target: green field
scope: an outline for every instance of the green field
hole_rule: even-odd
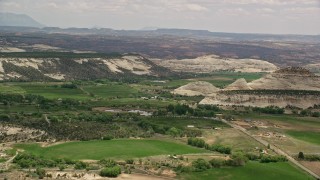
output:
[[[59,85],[62,83],[7,83],[5,84],[0,84],[0,93],[11,94],[31,94],[43,96],[46,98],[51,99],[65,98],[69,98],[81,100],[86,100],[90,98],[92,98],[91,97],[80,89],[61,88]]]
[[[45,98],[52,99],[65,98],[69,98],[81,100],[85,100],[90,98],[89,96],[79,89],[72,89],[66,88],[56,87],[52,85],[47,85],[40,83],[38,84],[27,84],[19,85],[29,94],[34,94],[44,96]]]
[[[222,88],[232,83],[238,79],[242,78],[247,79],[245,80],[249,82],[260,78],[265,74],[263,73],[250,73],[232,72],[216,72],[212,73],[203,75],[198,75],[201,77],[197,77],[188,79],[180,79],[167,81],[166,83],[157,83],[159,84],[166,87],[170,89],[178,88],[179,87],[187,84],[191,82],[200,81],[206,81],[212,84],[217,87]]]
[[[102,100],[90,103],[94,106],[99,106],[118,107],[138,107],[144,109],[158,108],[161,107],[163,108],[169,105],[170,104],[175,104],[177,103],[172,100],[158,100],[154,99],[146,100],[139,98],[115,98],[117,99],[106,100]]]
[[[277,180],[300,180],[313,179],[313,178],[304,173],[300,170],[292,166],[288,163],[282,162],[274,163],[270,163],[249,162],[245,166],[241,167],[225,168],[218,168],[212,169],[202,172],[197,172],[183,173],[180,175],[180,179],[186,179],[195,180],[193,179],[210,180],[214,179],[223,180],[231,180],[235,179],[240,180],[272,180],[270,179]]]
[[[138,93],[138,91],[128,85],[115,84],[111,83],[110,84],[104,85],[100,85],[84,86],[83,89],[87,92],[103,98],[118,97],[125,98],[137,95]]]
[[[73,142],[65,143],[43,148],[36,144],[19,144],[15,147],[23,149],[31,153],[49,158],[68,158],[76,160],[84,159],[88,159],[99,160],[105,158],[123,159],[132,158],[137,158],[158,155],[180,154],[197,153],[204,153],[209,151],[205,151],[207,150],[192,147],[187,145],[169,141],[161,140],[135,140],[124,139],[120,140],[98,141]]]
[[[319,118],[309,117],[299,117],[296,115],[288,115],[284,114],[280,115],[260,114],[256,113],[249,113],[251,114],[247,114],[238,116],[239,118],[244,119],[251,118],[249,119],[256,120],[269,120],[269,121],[290,123],[290,125],[302,127],[310,129],[318,128],[320,127],[320,123]]]
[[[286,133],[291,136],[297,139],[301,140],[315,144],[320,145],[320,132],[306,131],[287,131]]]
[[[18,86],[16,86],[8,84],[0,84],[0,93],[9,94],[21,94],[25,93],[25,90]]]

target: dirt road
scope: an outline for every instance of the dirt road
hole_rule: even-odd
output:
[[[280,155],[282,155],[286,156],[287,159],[294,164],[302,169],[306,172],[313,176],[315,178],[319,180],[320,178],[320,177],[309,169],[304,166],[301,164],[288,154],[283,151],[278,147],[272,144],[270,144],[270,149],[271,149],[275,152]],[[244,128],[242,127],[229,122],[223,119],[221,119],[221,121],[240,131],[254,139],[258,142],[262,144],[267,147],[269,144],[268,142],[258,137],[253,136],[253,135]]]

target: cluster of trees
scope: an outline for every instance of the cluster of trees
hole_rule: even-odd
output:
[[[29,94],[24,95],[20,94],[2,94],[1,92],[0,97],[0,103],[1,101],[4,105],[8,105],[14,103],[36,103],[38,104],[45,100],[46,99],[42,96]]]
[[[215,151],[225,154],[231,154],[231,148],[226,146],[222,146],[222,145],[217,144],[215,145],[208,146],[208,150]]]
[[[218,144],[208,145],[210,144],[204,143],[206,142],[202,139],[196,138],[188,138],[187,144],[193,146],[201,148],[204,148],[211,151],[215,151],[225,154],[231,154],[231,148],[229,147]]]
[[[204,140],[203,139],[195,138],[188,138],[187,144],[193,146],[201,148],[204,148],[206,144]]]
[[[100,176],[105,177],[117,177],[120,173],[121,175],[121,167],[117,165],[117,164],[114,160],[108,159],[103,159],[99,161],[99,164],[103,165],[104,167],[100,172]]]
[[[220,111],[220,110],[217,106],[213,105],[200,105],[196,108],[194,109],[185,104],[179,104],[175,105],[171,104],[167,106],[165,112],[164,110],[160,110],[155,113],[155,115],[161,116],[162,115],[166,115],[169,113],[179,115],[189,115],[197,117],[214,117],[216,112]]]
[[[309,154],[305,155],[303,152],[299,152],[298,155],[298,159],[302,160],[311,161],[320,161],[320,155],[313,154]]]
[[[28,104],[37,105],[42,109],[60,108],[61,109],[69,109],[73,107],[77,107],[81,105],[82,105],[78,100],[70,99],[69,98],[60,100],[53,100],[47,99],[42,96],[38,95],[26,94],[27,95],[17,94],[0,94],[0,103],[1,103],[6,106],[9,106],[13,104]]]
[[[76,84],[70,83],[72,84],[68,83],[67,84],[63,84],[62,83],[61,88],[76,89],[78,88]]]
[[[80,169],[86,169],[88,166],[88,164],[84,162],[80,161],[77,161],[75,164],[74,168],[79,170]]]
[[[173,105],[171,104],[169,105],[168,105],[166,109],[167,109],[167,111],[172,113],[173,114],[182,115],[191,114],[193,113],[193,109],[188,106],[189,105],[184,104],[180,105],[182,104]]]
[[[305,110],[301,110],[300,113],[301,116],[309,116],[316,117],[320,117],[320,112],[312,112],[312,111],[308,109],[303,109]]]
[[[175,171],[178,172],[189,172],[193,171],[196,172],[200,172],[205,171],[211,168],[218,168],[226,166],[230,166],[234,167],[239,166],[244,166],[248,160],[244,155],[237,154],[230,157],[232,158],[227,160],[221,159],[212,159],[208,161],[204,160],[206,159],[199,158],[196,160],[192,162],[191,166],[186,166],[180,165],[176,167]]]
[[[204,171],[211,168],[218,168],[228,166],[236,167],[239,166],[245,166],[246,163],[250,160],[260,160],[261,163],[276,162],[284,162],[288,160],[283,156],[279,155],[273,156],[268,155],[252,156],[252,154],[249,154],[237,153],[235,154],[234,154],[227,160],[219,158],[215,158],[208,161],[204,159],[200,158],[194,161],[193,161],[191,166],[185,166],[181,165],[177,166],[175,170],[178,172],[189,172],[194,171],[198,172],[200,171]],[[247,158],[249,157],[253,158],[254,159]]]
[[[245,155],[249,160],[258,161],[261,163],[279,162],[286,162],[287,160],[288,159],[284,156],[282,155],[273,155],[259,154],[259,155],[251,153],[246,153]]]
[[[263,108],[257,107],[253,107],[252,110],[256,112],[264,113],[269,114],[282,114],[284,113],[284,109],[282,108],[280,108],[276,106],[268,106]]]
[[[22,168],[26,168],[45,167],[51,168],[53,167],[57,167],[61,165],[73,165],[80,162],[81,161],[75,161],[68,159],[64,158],[64,159],[57,158],[59,159],[49,159],[38,156],[32,154],[26,153],[20,153],[13,159],[13,163],[17,164],[18,165]]]
[[[278,162],[284,162],[288,161],[286,157],[282,155],[277,155],[273,156],[269,155],[262,155],[260,158],[260,162],[263,163]]]
[[[171,127],[169,126],[156,124],[145,120],[142,120],[137,123],[139,127],[140,127],[146,131],[148,131],[154,133],[165,134],[169,135],[173,137],[185,137],[183,136],[190,137],[198,137],[202,135],[202,131],[198,129],[189,129],[185,128],[179,129],[181,128]]]

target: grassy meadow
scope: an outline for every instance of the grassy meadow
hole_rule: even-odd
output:
[[[257,180],[255,179],[263,180],[268,180],[272,179],[277,180],[305,180],[309,179],[312,180],[313,178],[286,162],[270,163],[262,163],[252,161],[241,167],[225,168],[216,168],[212,169],[202,172],[196,172],[184,173],[180,175],[180,179],[192,180],[196,179],[207,180],[217,179],[218,180],[231,180],[235,179],[240,180]]]
[[[170,141],[162,140],[141,140],[122,139],[118,140],[98,141],[71,142],[46,147],[40,147],[39,144],[20,144],[16,145],[16,148],[20,148],[24,150],[33,154],[42,156],[48,158],[67,158],[75,160],[86,159],[100,160],[104,158],[121,159],[134,158],[138,158],[159,155],[185,154],[192,153],[204,153],[209,151],[193,147],[180,143]]]
[[[306,131],[287,131],[286,133],[291,136],[297,139],[308,142],[315,144],[320,145],[320,132]]]

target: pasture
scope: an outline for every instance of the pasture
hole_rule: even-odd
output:
[[[138,92],[137,90],[129,86],[130,85],[122,84],[110,83],[108,84],[98,84],[94,85],[86,86],[83,87],[83,90],[89,93],[99,97],[106,98],[114,97],[125,98],[137,96]]]
[[[202,172],[195,172],[183,173],[178,177],[181,179],[191,180],[195,179],[208,180],[214,179],[223,180],[230,180],[234,179],[241,180],[257,180],[255,179],[264,180],[276,179],[287,180],[293,180],[291,179],[299,180],[314,179],[300,170],[286,162],[270,163],[261,163],[252,161],[241,167],[225,168],[216,168],[212,169]]]
[[[304,141],[319,145],[320,145],[320,132],[306,131],[287,131],[286,133],[294,138]]]
[[[87,159],[98,160],[106,158],[118,159],[139,158],[158,155],[186,154],[191,153],[204,153],[209,151],[193,147],[180,143],[170,141],[162,140],[146,140],[121,139],[117,140],[97,141],[71,142],[51,146],[47,147],[40,147],[39,144],[20,144],[16,145],[16,148],[24,149],[24,150],[33,154],[42,156],[48,158],[67,158],[75,160]]]

